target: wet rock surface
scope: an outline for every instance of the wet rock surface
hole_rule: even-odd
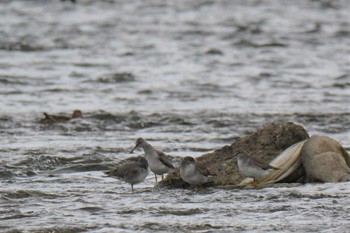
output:
[[[265,162],[269,162],[290,146],[305,139],[309,138],[309,136],[305,129],[301,126],[290,122],[275,122],[267,125],[261,129],[249,135],[240,138],[230,145],[225,146],[210,153],[205,154],[197,158],[197,160],[204,164],[208,168],[210,172],[217,176],[213,178],[213,182],[207,185],[234,185],[239,183],[244,178],[240,173],[237,166],[237,160],[233,157],[234,151],[240,148],[255,156]],[[178,169],[176,169],[171,173],[158,185],[161,187],[187,187],[188,185],[180,178]],[[302,171],[296,171],[297,175],[294,179],[298,178]]]

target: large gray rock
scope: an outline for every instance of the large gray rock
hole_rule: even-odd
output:
[[[301,150],[301,155],[302,163],[306,173],[306,182],[335,182],[348,181],[350,172],[350,158],[348,154],[345,150],[339,143],[332,139],[328,137],[324,136],[314,135],[304,144]]]
[[[303,127],[290,122],[280,122],[269,124],[256,132],[241,138],[229,145],[223,147],[210,153],[205,154],[196,159],[205,165],[211,173],[216,174],[212,182],[207,185],[236,185],[244,178],[238,170],[236,158],[233,156],[233,152],[239,148],[243,149],[262,160],[262,161],[269,162],[287,148],[296,143],[309,138],[309,135]],[[182,187],[189,186],[179,177],[179,169],[174,169],[162,182],[158,183],[160,187]],[[291,181],[298,179],[305,173],[301,170],[291,175],[292,179],[288,181]]]

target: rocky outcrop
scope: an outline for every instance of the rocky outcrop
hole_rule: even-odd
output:
[[[225,146],[210,153],[205,154],[196,159],[204,164],[212,174],[217,175],[213,178],[213,182],[207,185],[236,185],[244,178],[238,170],[236,158],[233,155],[234,151],[241,148],[265,162],[269,162],[286,149],[296,143],[309,138],[309,135],[303,127],[290,122],[270,123],[263,128],[247,136],[239,138],[238,140],[229,145]],[[158,183],[160,187],[182,187],[189,186],[179,177],[179,169],[174,169],[162,182]],[[291,181],[299,178],[303,175],[303,171],[299,169],[298,173],[293,174],[290,176],[294,178]]]
[[[69,121],[76,118],[82,118],[82,112],[79,110],[75,110],[72,115],[72,117],[58,115],[54,115],[48,114],[44,112],[43,115],[44,113],[45,118],[44,118],[40,120],[39,121],[40,124],[50,124],[61,123]]]

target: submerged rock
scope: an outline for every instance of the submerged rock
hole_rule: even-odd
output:
[[[39,121],[40,124],[50,124],[66,122],[76,118],[82,118],[82,112],[79,110],[75,110],[72,114],[72,116],[71,117],[58,115],[54,115],[48,114],[44,112],[43,115],[44,113],[45,118],[44,118],[40,120]]]
[[[240,173],[237,166],[237,160],[233,155],[234,151],[240,148],[257,157],[264,162],[269,162],[289,147],[296,143],[309,138],[309,135],[303,127],[290,122],[281,122],[277,123],[272,123],[267,125],[262,129],[255,132],[247,136],[239,138],[239,139],[231,144],[218,149],[213,152],[202,155],[197,160],[204,164],[212,174],[216,175],[210,185],[236,185],[244,178]],[[184,187],[188,186],[180,177],[178,169],[174,169],[163,181],[159,183],[159,187]],[[294,179],[298,179],[300,175],[297,175]],[[295,176],[295,174],[291,174],[291,176]],[[299,173],[301,171],[295,171]]]
[[[106,74],[101,76],[96,80],[97,82],[106,83],[117,83],[132,82],[136,80],[135,75],[131,73],[127,72],[123,72],[121,73],[116,73]]]

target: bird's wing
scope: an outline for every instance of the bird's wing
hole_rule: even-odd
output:
[[[168,158],[167,157],[165,153],[158,151],[157,150],[158,157],[159,155],[159,160],[166,166],[170,168],[174,169],[174,167],[170,159]]]
[[[112,176],[120,179],[124,179],[123,178],[128,172],[126,171],[129,171],[133,169],[135,165],[134,163],[126,163],[128,164],[121,165],[107,172],[104,173],[108,175],[108,176]]]
[[[138,176],[141,174],[141,168],[139,167],[134,167],[128,171],[128,173],[123,177],[127,179],[132,179],[133,177]]]
[[[119,169],[121,167],[116,167],[118,168],[115,168],[109,171],[105,172],[106,175],[114,177],[119,177],[119,172],[120,174]]]
[[[267,163],[261,161],[254,158],[254,160],[253,158],[250,162],[255,165],[263,169],[264,170],[274,169],[275,170],[281,170],[278,168],[276,168],[272,166]]]
[[[197,161],[196,162],[196,170],[203,175],[206,176],[212,175],[208,169],[201,163]]]

